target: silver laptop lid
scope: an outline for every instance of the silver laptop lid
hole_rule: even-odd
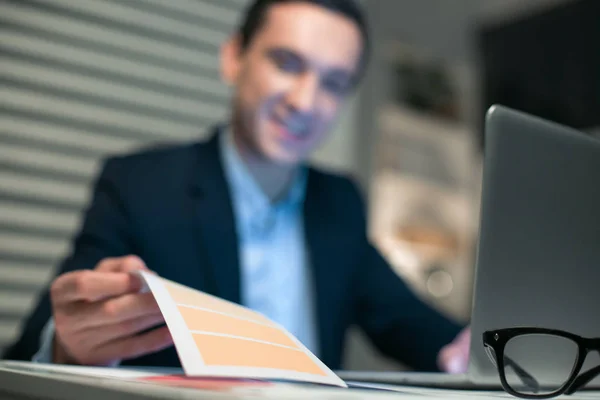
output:
[[[489,360],[482,343],[482,333],[486,330],[523,326],[534,326],[565,330],[583,336],[600,337],[600,192],[600,141],[575,130],[500,106],[493,106],[486,115],[484,167],[479,243],[474,285],[471,356],[469,374],[475,381],[484,382],[497,381],[497,369]],[[565,365],[572,357],[572,345],[535,341],[522,343],[510,350],[519,353],[520,361],[535,372],[538,379],[554,381],[565,374]],[[600,362],[597,354],[590,354],[583,370]],[[552,346],[549,354],[537,354],[544,351]]]

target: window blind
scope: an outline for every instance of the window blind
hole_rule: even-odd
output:
[[[134,151],[139,147],[162,142],[197,140],[205,135],[209,126],[226,116],[229,89],[220,82],[218,68],[218,47],[237,24],[247,0],[3,0],[0,7],[0,351],[15,339],[24,317],[34,305],[41,287],[46,284],[57,265],[70,249],[72,237],[81,223],[82,212],[89,200],[92,182],[98,172],[99,161],[108,155]]]

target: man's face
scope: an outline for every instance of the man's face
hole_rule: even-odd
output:
[[[262,158],[280,164],[294,165],[304,160],[323,140],[337,116],[341,103],[352,88],[362,53],[362,38],[358,27],[350,20],[341,15],[308,3],[294,2],[275,5],[269,9],[266,19],[246,50],[240,52],[237,40],[233,39],[223,47],[222,60],[222,71],[226,80],[235,86],[234,116],[237,130],[246,147]]]

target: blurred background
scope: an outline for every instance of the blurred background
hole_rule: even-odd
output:
[[[330,141],[313,157],[316,164],[355,175],[368,202],[370,218],[369,235],[394,267],[425,300],[460,322],[469,322],[477,236],[484,112],[491,104],[499,103],[600,135],[600,2],[595,0],[363,0],[372,28],[374,52],[368,75],[348,105]],[[218,47],[236,25],[247,0],[3,0],[0,7],[0,351],[16,337],[22,321],[59,262],[67,253],[90,194],[90,186],[105,155],[130,152],[153,143],[203,139],[209,127],[225,117],[230,93],[218,78]],[[378,355],[357,331],[349,337],[346,368],[384,370],[404,368]]]

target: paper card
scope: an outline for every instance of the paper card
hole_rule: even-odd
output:
[[[141,270],[139,273],[156,299],[172,337],[184,371],[187,376],[197,376],[223,378],[279,380],[299,381],[347,387],[345,383],[329,369],[297,339],[282,327],[261,314],[241,306],[190,288]]]

